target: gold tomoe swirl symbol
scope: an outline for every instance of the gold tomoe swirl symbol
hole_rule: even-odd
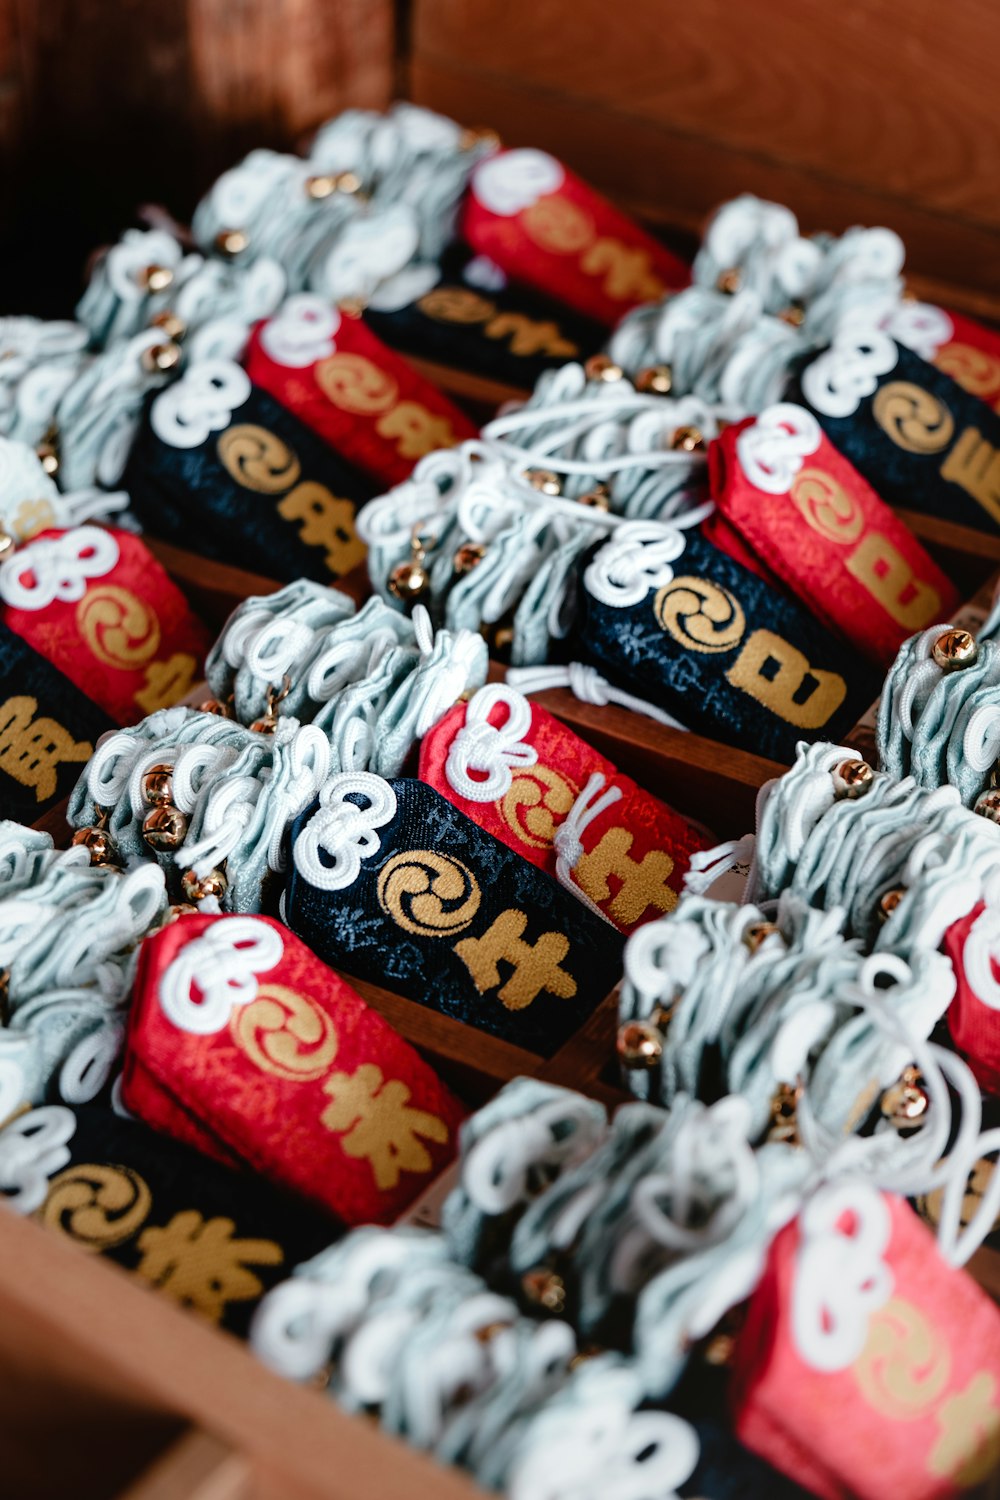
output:
[[[76,608],[76,626],[95,656],[106,665],[123,670],[132,670],[144,664],[153,657],[160,643],[160,626],[156,615],[150,606],[126,590],[114,585],[98,585],[89,589]]]
[[[883,385],[876,393],[872,407],[873,417],[896,445],[907,451],[919,454],[937,453],[949,443],[954,430],[954,420],[948,408],[933,394],[911,383],[896,381]]]
[[[691,576],[676,577],[657,592],[654,602],[654,613],[659,626],[685,648],[696,652],[711,653],[732,650],[741,640],[745,630],[745,615],[737,599],[727,590],[705,579]]]
[[[293,450],[277,435],[258,425],[243,424],[228,428],[221,434],[217,446],[219,459],[229,473],[241,486],[260,493],[271,494],[283,493],[295,484],[301,473],[301,464]]]
[[[315,1004],[298,993],[280,985],[259,985],[256,999],[235,1010],[230,1021],[230,1033],[245,1055],[263,1072],[292,1081],[309,1081],[325,1076],[338,1051],[338,1038],[329,1017]]]
[[[522,223],[529,236],[542,248],[554,254],[574,254],[586,248],[594,239],[594,227],[590,216],[576,205],[557,195],[551,195],[541,199],[522,212]]]
[[[557,824],[563,820],[572,807],[579,790],[575,784],[547,766],[538,763],[530,769],[513,777],[510,787],[500,802],[500,811],[508,826],[522,842],[536,848],[549,848],[553,842]]]
[[[946,1388],[951,1370],[951,1355],[947,1344],[917,1307],[898,1298],[893,1298],[871,1316],[867,1343],[851,1369],[865,1399],[874,1410],[893,1421],[913,1420],[933,1406]]]
[[[128,1167],[90,1163],[71,1166],[51,1180],[46,1200],[35,1216],[45,1225],[57,1229],[88,1250],[99,1252],[112,1248],[131,1238],[145,1222],[152,1205],[152,1195],[146,1181],[137,1173]]]
[[[964,390],[981,397],[990,396],[1000,388],[1000,360],[972,346],[961,343],[953,343],[942,347],[934,362],[937,368],[951,376]]]
[[[425,315],[439,321],[469,324],[484,322],[491,317],[496,309],[494,304],[479,294],[462,287],[446,286],[432,289],[418,300],[417,305]]]
[[[839,544],[850,544],[860,536],[864,526],[864,514],[861,504],[842,487],[832,476],[821,470],[809,468],[801,470],[794,480],[790,491],[791,499],[810,527],[826,539]]]
[[[392,375],[382,370],[364,356],[348,353],[336,353],[315,366],[314,373],[319,385],[333,405],[352,413],[371,414],[383,411],[395,403],[399,387]]]
[[[464,930],[472,921],[480,905],[481,895],[479,885],[470,870],[458,860],[435,851],[413,850],[392,856],[378,873],[377,892],[379,903],[388,916],[404,930],[421,936],[446,937]]]

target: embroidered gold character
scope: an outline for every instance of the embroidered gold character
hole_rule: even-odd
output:
[[[316,481],[303,481],[278,502],[277,510],[285,520],[301,523],[300,538],[306,545],[323,547],[326,564],[336,574],[346,573],[364,558],[366,549],[354,529],[354,508],[350,501],[336,497],[327,487]]]
[[[454,446],[457,440],[448,418],[436,415],[414,401],[406,400],[400,402],[378,420],[376,430],[382,436],[394,442],[401,457],[415,460],[438,448]]]
[[[941,473],[943,478],[960,486],[996,520],[1000,522],[1000,453],[974,428],[970,427],[962,433],[942,464]]]
[[[629,855],[634,835],[625,828],[617,827],[606,831],[595,848],[581,856],[574,869],[574,877],[588,896],[599,905],[611,895],[613,879],[620,885],[607,911],[616,923],[630,925],[638,921],[650,906],[661,912],[669,912],[677,903],[677,893],[666,883],[674,868],[674,860],[662,850],[649,850],[639,862]]]
[[[928,1467],[931,1473],[961,1488],[970,1488],[986,1479],[1000,1460],[1000,1410],[997,1403],[997,1379],[991,1372],[979,1371],[970,1380],[965,1390],[953,1394],[943,1401],[935,1414],[940,1433],[929,1458]]]
[[[385,1080],[379,1066],[368,1063],[360,1065],[354,1074],[334,1073],[328,1077],[322,1088],[332,1101],[322,1115],[322,1123],[331,1132],[344,1135],[340,1145],[347,1156],[369,1161],[378,1190],[395,1188],[402,1171],[426,1173],[433,1167],[432,1157],[422,1142],[428,1140],[443,1144],[448,1140],[448,1127],[438,1117],[410,1105],[411,1089],[400,1080]]]
[[[498,313],[486,325],[484,331],[487,337],[497,340],[509,337],[509,349],[515,356],[529,356],[541,354],[568,359],[575,357],[579,351],[578,346],[564,336],[556,323],[549,321],[532,319],[521,313],[507,312]]]
[[[562,998],[572,998],[578,992],[575,978],[560,965],[569,950],[569,940],[563,933],[544,932],[533,946],[522,938],[528,921],[526,915],[517,909],[508,909],[501,913],[481,937],[462,939],[453,950],[466,966],[478,991],[483,994],[499,986],[498,997],[506,1009],[519,1010],[529,1006],[543,990]],[[501,986],[501,963],[510,966],[513,972]]]
[[[136,1243],[142,1259],[135,1273],[183,1305],[192,1307],[213,1322],[219,1322],[228,1302],[257,1299],[264,1292],[264,1285],[249,1266],[280,1266],[285,1256],[280,1246],[271,1240],[233,1238],[235,1223],[229,1218],[206,1219],[196,1210],[177,1212],[166,1226],[145,1228]]]
[[[77,764],[89,760],[94,750],[89,742],[78,742],[53,719],[45,716],[34,718],[38,710],[37,699],[27,696],[13,696],[0,706],[0,769],[22,785],[34,789],[39,804],[53,796],[57,788],[57,767],[63,763]]]
[[[934,361],[936,367],[948,375],[967,391],[985,400],[989,400],[1000,388],[1000,360],[970,345],[956,342],[942,346]]]
[[[151,663],[145,670],[145,686],[134,694],[135,701],[146,714],[151,714],[159,709],[168,707],[176,703],[189,692],[194,684],[197,665],[195,658],[187,653],[174,653],[168,660]]]
[[[769,710],[800,729],[817,729],[827,722],[846,697],[846,682],[835,672],[812,667],[802,652],[771,631],[760,629],[754,631],[747,640],[739,656],[725,676],[732,685],[748,693]]]
[[[588,274],[604,277],[604,291],[610,299],[626,301],[655,301],[662,297],[666,289],[663,283],[651,268],[649,251],[642,247],[631,247],[613,238],[600,238],[594,243],[581,259],[581,268]]]
[[[941,604],[940,593],[931,585],[920,581],[906,560],[886,537],[877,531],[869,531],[846,561],[847,569],[901,626],[912,632],[919,630],[937,618]]]

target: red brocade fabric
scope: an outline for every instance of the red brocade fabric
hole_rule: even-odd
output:
[[[475,169],[465,201],[460,229],[471,249],[495,262],[509,277],[611,327],[634,306],[659,299],[668,291],[680,289],[690,282],[690,270],[682,261],[547,153],[534,150],[507,150],[486,159]]]
[[[947,315],[953,328],[950,339],[938,348],[933,359],[934,364],[949,375],[960,385],[996,410],[1000,410],[1000,333],[950,310]]]
[[[555,834],[593,773],[603,775],[607,786],[620,789],[622,796],[584,828],[581,838],[585,853],[574,870],[574,881],[624,934],[674,908],[693,852],[711,847],[715,841],[635,783],[544,708],[531,703],[531,727],[523,740],[538,752],[534,766],[515,768],[509,791],[495,802],[477,802],[458,793],[448,779],[446,764],[451,746],[466,720],[467,704],[457,704],[425,735],[420,749],[419,776],[481,827],[551,875],[556,875]],[[490,710],[489,722],[501,728],[508,710],[499,703]]]
[[[477,435],[477,429],[457,407],[403,358],[383,344],[359,318],[330,311],[333,328],[327,351],[310,363],[283,363],[276,355],[283,343],[268,336],[268,323],[257,326],[243,362],[251,379],[352,463],[387,488],[407,478],[418,460],[434,449],[450,447]]]
[[[155,1128],[231,1164],[240,1162],[329,1210],[346,1224],[389,1223],[399,1216],[454,1156],[463,1108],[411,1046],[285,927],[266,918],[186,917],[179,919],[143,943],[136,981],[123,1079],[125,1106]],[[221,983],[193,947],[212,928],[215,945],[228,933],[269,928],[281,938],[280,961],[255,974],[251,994],[232,1004],[220,1027],[206,1034],[176,1023],[167,995],[176,993],[179,956],[182,992],[197,1006]],[[239,976],[238,957],[228,970],[230,986]]]
[[[737,533],[744,549],[755,556],[820,618],[880,666],[889,667],[903,641],[925,626],[951,616],[959,601],[958,592],[907,527],[823,434],[813,452],[787,469],[787,489],[778,494],[753,484],[740,458],[740,435],[767,418],[767,414],[730,427],[709,446],[710,491],[721,513],[724,551],[726,531]]]
[[[48,530],[17,550],[12,563],[22,584],[49,601],[36,608],[20,608],[4,602],[0,616],[6,625],[52,663],[83,692],[123,726],[184,698],[200,679],[211,638],[177,588],[140,538],[123,530],[87,527],[66,531]],[[55,582],[54,564],[32,570],[32,558],[40,545],[64,538],[72,562],[57,569],[68,585],[55,598],[45,581]],[[85,535],[96,530],[108,533],[117,545],[119,559],[106,571],[95,573]]]
[[[980,901],[969,913],[949,927],[944,936],[943,946],[953,965],[956,978],[956,994],[947,1012],[948,1027],[955,1045],[966,1057],[981,1087],[992,1093],[1000,1094],[1000,914]]]
[[[903,1200],[883,1194],[889,1221],[889,1239],[881,1255],[890,1278],[880,1306],[863,1303],[877,1266],[867,1276],[847,1245],[819,1282],[823,1327],[830,1331],[853,1313],[861,1317],[861,1351],[843,1368],[820,1370],[802,1356],[795,1335],[796,1319],[802,1315],[800,1276],[803,1239],[797,1219],[776,1236],[734,1350],[730,1391],[737,1437],[777,1467],[830,1500],[850,1495],[876,1500],[895,1493],[922,1500],[953,1495],[984,1480],[1000,1458],[1000,1311],[972,1278],[946,1263],[931,1234]]]

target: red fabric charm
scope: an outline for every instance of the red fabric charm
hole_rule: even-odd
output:
[[[3,622],[50,662],[123,726],[182,699],[199,680],[211,637],[191,611],[185,599],[140,538],[127,531],[88,525],[64,531],[48,530],[20,548],[0,572]]]
[[[486,687],[467,704],[457,703],[422,739],[418,775],[480,826],[554,877],[557,873],[556,835],[594,774],[603,778],[586,805],[594,806],[610,788],[621,794],[579,831],[583,853],[572,865],[572,881],[623,934],[674,908],[693,852],[711,847],[715,839],[692,826],[674,810],[639,787],[553,715],[504,685]],[[485,782],[482,742],[495,746],[511,773],[503,776],[504,788],[494,800],[479,801],[459,791],[466,759],[460,734],[473,734],[475,747],[466,773],[472,781]],[[538,755],[531,765],[513,746],[530,746]]]
[[[776,588],[787,596],[789,591],[782,582],[749,547],[743,537],[729,522],[721,510],[715,509],[700,526],[703,536],[721,551],[764,580],[772,588]]]
[[[931,1234],[904,1200],[877,1192],[868,1184],[846,1180],[824,1189],[776,1236],[734,1350],[730,1391],[738,1438],[820,1496],[880,1500],[893,1492],[919,1500],[953,1495],[984,1480],[1000,1458],[1000,1311],[970,1277],[944,1261]]]
[[[783,402],[727,430],[709,446],[710,489],[726,524],[738,533],[744,545],[821,619],[882,667],[890,665],[904,639],[937,620],[949,618],[960,600],[956,589],[908,529],[826,437],[809,411]]]
[[[981,1087],[1000,1095],[1000,913],[980,901],[969,913],[951,925],[944,935],[943,948],[952,962],[956,978],[956,994],[947,1012],[948,1027],[955,1045],[965,1056]]]
[[[317,297],[305,295],[290,298],[276,316],[259,325],[253,334],[244,361],[249,377],[352,463],[388,487],[407,479],[416,461],[433,450],[453,446],[478,434],[470,420],[402,357],[387,347],[359,318],[338,312]]]
[[[965,389],[996,409],[1000,411],[1000,333],[960,314],[949,311],[946,316],[952,327],[951,337],[938,347],[932,362]]]
[[[474,170],[464,205],[460,229],[466,241],[476,252],[494,261],[511,277],[610,327],[636,305],[661,299],[667,291],[681,289],[691,281],[688,266],[549,154],[535,149],[511,149],[489,156]]]
[[[122,1090],[125,1106],[154,1127],[228,1163],[246,1165],[327,1209],[347,1224],[393,1222],[454,1156],[463,1108],[411,1046],[341,978],[328,969],[286,927],[265,917],[182,917],[145,942],[141,951],[130,1021]]]

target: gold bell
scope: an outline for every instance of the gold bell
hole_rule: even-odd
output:
[[[905,895],[905,890],[899,886],[890,889],[883,894],[878,903],[878,919],[880,923],[886,923]]]
[[[577,503],[607,513],[610,509],[610,488],[605,482],[598,482],[593,488],[578,497]]]
[[[183,893],[189,902],[198,903],[210,897],[220,900],[227,890],[228,881],[223,869],[213,868],[205,877],[198,877],[193,870],[186,871],[182,876],[181,882]]]
[[[46,474],[51,477],[55,475],[59,468],[59,457],[57,449],[52,439],[48,438],[36,446],[36,453]]]
[[[771,935],[780,932],[777,924],[766,922],[750,924],[743,933],[742,941],[753,955]]]
[[[805,316],[805,307],[800,301],[794,300],[778,314],[779,318],[790,326],[798,328],[803,324]]]
[[[742,283],[742,274],[737,268],[731,268],[720,272],[716,282],[716,288],[719,292],[729,295],[733,295],[740,290]]]
[[[610,384],[623,379],[624,373],[622,368],[606,354],[600,353],[590,356],[586,361],[584,367],[585,375],[588,380],[600,380]]]
[[[926,1113],[930,1102],[919,1068],[911,1064],[904,1069],[898,1081],[885,1091],[880,1102],[880,1111],[898,1131],[916,1126]]]
[[[138,274],[137,280],[141,288],[153,293],[161,292],[171,285],[174,279],[174,273],[171,268],[155,264],[151,264],[141,269]]]
[[[460,150],[468,151],[480,146],[486,147],[490,150],[499,150],[502,145],[502,140],[498,132],[488,127],[467,127],[462,130],[458,143]]]
[[[0,971],[0,1025],[8,1026],[10,1018],[10,1003],[9,994],[10,972],[9,967]]]
[[[865,760],[856,759],[842,761],[832,772],[835,795],[838,799],[853,800],[867,793],[873,784],[875,774],[872,768]]]
[[[142,794],[145,801],[154,804],[169,804],[173,798],[172,781],[172,766],[164,763],[155,765],[144,775],[141,786]]]
[[[996,823],[1000,823],[1000,789],[990,788],[979,795],[974,806],[974,812]]]
[[[454,558],[454,571],[459,576],[464,576],[471,572],[482,560],[486,552],[485,546],[478,543],[466,542],[456,550]]]
[[[227,718],[232,717],[228,704],[210,696],[196,705],[196,711]]]
[[[185,814],[171,803],[165,802],[153,808],[144,820],[142,830],[144,841],[156,852],[168,852],[177,849],[183,841],[188,829],[188,820]]]
[[[705,439],[700,429],[693,425],[682,425],[675,429],[670,441],[670,450],[691,453],[705,450]]]
[[[540,469],[530,469],[525,471],[523,476],[531,487],[535,490],[546,495],[554,497],[562,494],[561,482],[557,474],[551,471]]]
[[[322,200],[334,193],[337,185],[336,175],[331,173],[325,173],[308,176],[305,182],[305,189],[308,196],[315,200]]]
[[[289,675],[285,673],[280,690],[275,690],[273,686],[268,687],[266,695],[266,714],[253,722],[250,727],[251,731],[264,734],[272,734],[276,731],[279,720],[277,709],[278,705],[286,698],[290,690],[291,682]]]
[[[430,574],[425,565],[426,551],[422,540],[415,531],[411,538],[411,555],[409,560],[398,565],[393,569],[387,581],[388,590],[398,599],[405,604],[410,604],[420,599],[430,587]]]
[[[934,662],[944,672],[951,672],[974,664],[978,656],[978,646],[975,637],[969,632],[963,629],[953,627],[943,632],[934,643],[931,654]]]
[[[798,1132],[797,1109],[803,1093],[801,1084],[780,1083],[771,1100],[771,1124],[767,1137],[769,1141],[777,1141],[796,1146],[801,1144]]]
[[[0,561],[4,561],[16,551],[16,545],[15,538],[8,532],[4,528],[0,527]]]
[[[360,192],[362,184],[361,179],[354,171],[346,170],[337,175],[335,182],[335,187],[337,191],[348,195],[352,195]]]
[[[162,331],[166,339],[174,343],[179,342],[186,334],[187,326],[183,320],[174,313],[168,310],[164,310],[154,315],[150,320],[149,326],[158,328]]]
[[[658,1065],[663,1052],[663,1038],[658,1028],[649,1021],[635,1020],[624,1023],[618,1030],[616,1041],[617,1054],[624,1067],[632,1069],[652,1069]]]
[[[91,866],[120,866],[120,857],[116,842],[107,830],[99,826],[92,826],[78,830],[73,836],[71,842],[73,847],[85,847],[88,851]]]
[[[669,364],[663,363],[647,367],[639,371],[635,378],[634,385],[636,390],[642,393],[669,395],[672,389],[672,370]]]
[[[522,1275],[521,1282],[522,1291],[527,1300],[558,1315],[564,1311],[566,1300],[566,1288],[562,1277],[550,1268],[540,1267]]]
[[[249,237],[245,231],[238,229],[222,229],[215,237],[215,247],[218,252],[229,257],[234,257],[246,250],[249,244]]]
[[[144,369],[150,373],[167,373],[177,366],[181,358],[181,351],[178,345],[171,341],[153,345],[143,351],[141,361]]]

